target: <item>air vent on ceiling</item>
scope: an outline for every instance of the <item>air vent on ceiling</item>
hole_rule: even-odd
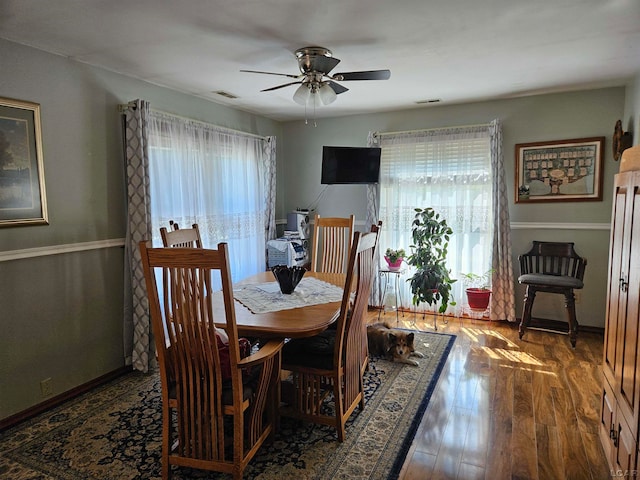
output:
[[[239,97],[228,92],[222,91],[216,91],[212,93],[231,99],[236,99]]]

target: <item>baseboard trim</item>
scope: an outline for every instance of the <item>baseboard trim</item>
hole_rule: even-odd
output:
[[[527,328],[535,330],[549,331],[553,333],[568,334],[568,326],[567,322],[542,318],[532,318],[530,324]],[[604,328],[584,325],[579,325],[578,332],[594,333],[597,334],[604,335]],[[521,320],[519,317],[516,325],[520,324]]]
[[[115,370],[49,399],[11,416],[0,420],[0,432],[5,430],[42,413],[48,410],[58,406],[67,401],[82,394],[132,371],[132,366],[124,366]]]

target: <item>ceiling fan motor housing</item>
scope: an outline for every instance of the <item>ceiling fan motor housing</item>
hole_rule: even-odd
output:
[[[329,49],[322,47],[304,47],[295,51],[299,66],[301,72],[306,75],[316,73],[323,75],[328,74],[330,70],[334,68],[339,63],[338,59],[333,58],[332,53]]]

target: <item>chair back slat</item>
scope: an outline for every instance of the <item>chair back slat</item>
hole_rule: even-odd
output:
[[[170,221],[170,228],[168,231],[166,227],[161,227],[160,231],[163,244],[164,247],[202,248],[203,248],[199,227],[197,223],[192,225],[192,228],[184,229],[180,229],[178,223]]]
[[[374,280],[377,273],[377,268],[379,265],[379,255],[378,251],[380,235],[383,222],[380,219],[377,224],[372,224],[369,232],[376,233],[376,240],[373,251],[372,256],[373,263],[372,267],[374,274]],[[363,327],[362,338],[363,344],[361,352],[361,370],[363,374],[368,367],[369,360],[368,343],[366,332],[366,322],[363,322],[362,329]],[[376,292],[373,291],[374,284],[372,279],[372,284],[370,287],[370,292],[369,296],[376,295]]]
[[[336,333],[336,343],[334,353],[334,365],[342,366],[343,383],[344,387],[342,403],[347,408],[355,402],[362,391],[362,360],[365,354],[363,336],[367,337],[365,326],[369,295],[374,275],[374,254],[377,244],[378,233],[365,233],[355,232],[350,253],[345,286],[355,285],[355,293],[352,300],[350,289],[345,287]]]
[[[312,242],[311,261],[311,271],[317,272],[336,273],[345,273],[347,267],[347,263],[354,232],[355,221],[355,217],[353,214],[348,218],[330,217],[320,217],[317,213],[314,218],[314,230]]]

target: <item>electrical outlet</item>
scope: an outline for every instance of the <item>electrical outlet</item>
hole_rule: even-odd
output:
[[[45,397],[51,396],[53,394],[52,385],[52,379],[50,378],[46,378],[40,382],[41,392],[42,396]]]

